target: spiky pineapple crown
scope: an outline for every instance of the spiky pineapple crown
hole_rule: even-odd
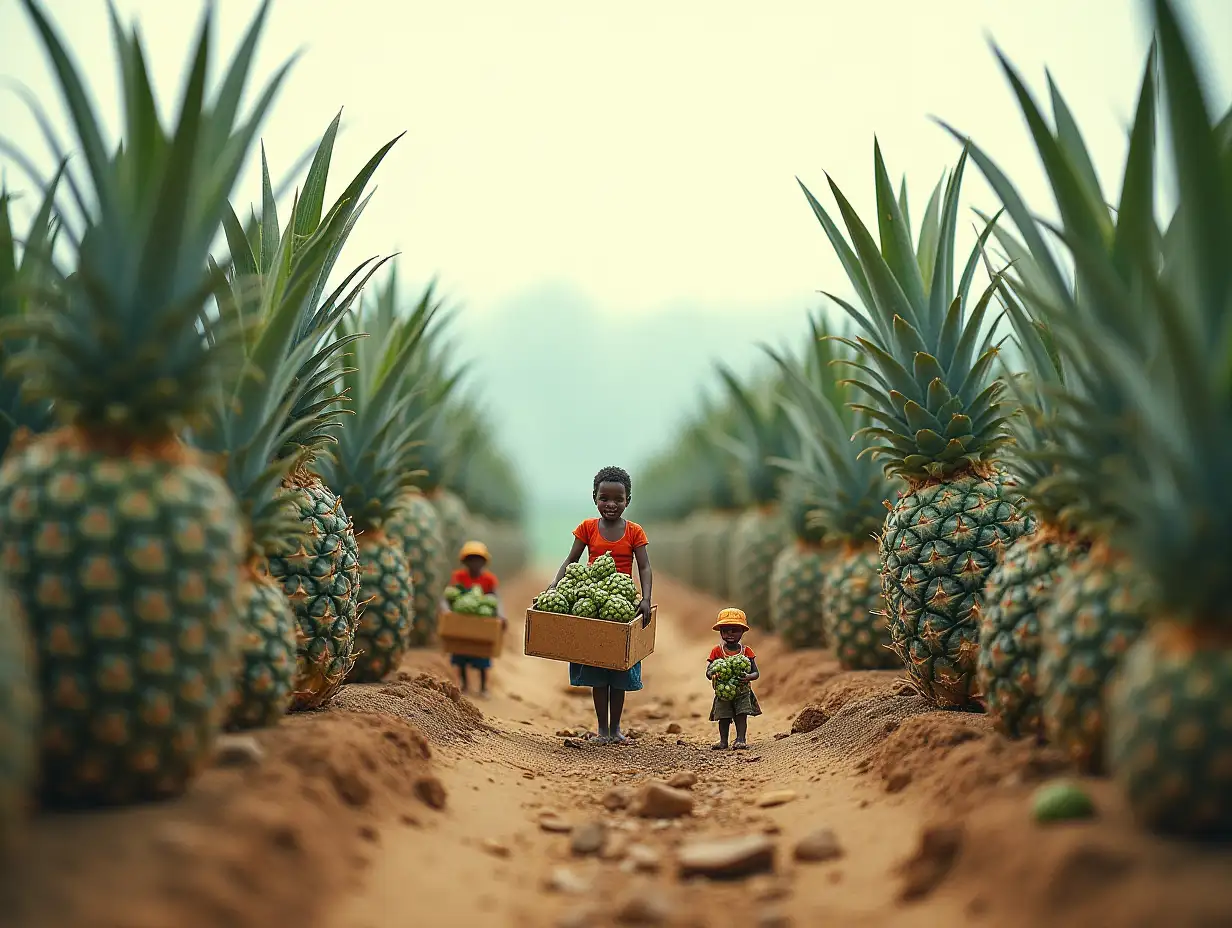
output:
[[[421,304],[411,315],[399,317],[390,304],[362,301],[358,314],[341,322],[340,330],[347,335],[365,333],[370,337],[354,342],[355,362],[340,378],[354,414],[340,433],[333,455],[318,462],[320,474],[332,491],[342,498],[358,530],[378,529],[400,509],[402,494],[415,483],[414,459],[416,432],[422,423],[408,414],[413,389],[409,389],[405,379],[415,370],[416,358],[435,315],[435,308]]]
[[[800,185],[844,266],[861,306],[829,294],[856,322],[859,332],[849,342],[862,356],[849,364],[856,372],[849,381],[870,400],[859,408],[874,421],[860,430],[862,436],[880,441],[868,450],[883,461],[888,472],[917,483],[994,465],[998,449],[1009,441],[1007,422],[1010,411],[1001,401],[1004,385],[993,372],[996,358],[995,327],[984,323],[996,281],[972,302],[971,293],[982,245],[990,230],[984,230],[955,283],[955,242],[963,171],[967,156],[965,150],[950,176],[933,190],[917,243],[912,242],[905,184],[896,199],[879,148],[875,143],[875,182],[880,247],[832,179],[828,182],[850,237],[850,243],[807,187]]]
[[[1093,281],[1110,311],[1105,317],[1088,304],[1085,315],[1058,313],[1053,318],[1073,355],[1106,374],[1106,385],[1135,416],[1119,420],[1137,463],[1104,473],[1102,493],[1123,499],[1121,516],[1113,527],[1113,538],[1155,581],[1168,618],[1219,627],[1223,635],[1232,627],[1232,574],[1226,567],[1232,540],[1232,391],[1228,387],[1232,356],[1227,314],[1232,300],[1232,176],[1232,111],[1217,122],[1212,118],[1191,53],[1171,4],[1154,0],[1162,80],[1168,104],[1169,156],[1178,187],[1178,204],[1164,236],[1156,235],[1153,213],[1155,173],[1146,156],[1146,132],[1131,139],[1132,181],[1123,193],[1115,237],[1121,248],[1094,248],[1089,219],[1077,206],[1062,215],[1063,233],[1081,280]],[[1144,364],[1140,345],[1144,331],[1157,343]],[[1069,420],[1072,435],[1081,435],[1083,421],[1080,408]]]
[[[1118,388],[1108,355],[1088,352],[1073,332],[1117,331],[1123,354],[1116,360],[1140,373],[1152,367],[1160,339],[1160,324],[1140,308],[1148,274],[1158,259],[1139,267],[1136,256],[1151,253],[1160,237],[1153,218],[1156,117],[1157,55],[1152,47],[1144,68],[1117,209],[1108,206],[1079,128],[1060,90],[1049,80],[1055,129],[1004,56],[1000,60],[1044,165],[1063,224],[1060,236],[1075,257],[1072,275],[1058,261],[1045,227],[1028,209],[1014,185],[978,145],[970,144],[971,156],[1000,197],[1019,235],[997,223],[993,232],[1012,267],[1000,291],[1026,370],[1009,381],[1022,410],[1012,425],[1016,444],[1006,451],[1021,488],[1046,523],[1098,537],[1123,521],[1135,503],[1113,490],[1124,472],[1142,472],[1138,438],[1125,425],[1138,416],[1138,400]]]
[[[830,539],[857,545],[868,543],[883,526],[886,503],[902,488],[899,480],[889,477],[882,465],[863,453],[864,442],[851,438],[854,431],[858,436],[868,421],[867,414],[847,403],[849,390],[836,376],[836,368],[853,356],[843,337],[833,338],[819,320],[812,325],[813,347],[808,366],[793,365],[776,353],[771,353],[783,374],[785,390],[784,408],[800,441],[800,454],[796,460],[776,461],[811,487],[812,504],[807,516],[810,525]]]
[[[75,246],[76,268],[59,286],[42,294],[40,307],[11,322],[10,332],[35,339],[35,346],[11,361],[10,372],[26,379],[32,395],[52,400],[59,419],[115,437],[165,439],[200,420],[214,382],[239,360],[239,333],[220,330],[207,340],[198,325],[216,277],[206,271],[207,257],[234,182],[287,67],[280,69],[259,95],[248,121],[239,121],[239,107],[267,9],[263,3],[211,102],[206,100],[211,21],[208,8],[193,55],[176,125],[170,132],[160,120],[139,34],[125,34],[112,9],[113,39],[121,67],[124,110],[123,144],[111,150],[76,66],[37,2],[24,3],[48,52],[80,145],[86,178],[67,173],[83,216],[78,227],[66,221],[64,238]]]
[[[753,386],[743,385],[730,370],[720,364],[718,372],[731,400],[735,429],[730,432],[715,432],[714,438],[720,449],[726,451],[739,463],[749,501],[762,506],[773,504],[778,498],[780,473],[770,459],[788,457],[793,437],[785,415],[779,403],[780,385],[772,379]]]
[[[6,188],[0,188],[0,326],[22,318],[31,310],[32,294],[55,285],[56,270],[51,260],[57,233],[57,223],[54,217],[54,199],[59,179],[58,173],[50,185],[26,235],[15,237],[10,216],[10,196]],[[18,431],[39,434],[52,426],[51,402],[27,397],[20,380],[3,374],[0,366],[0,456],[5,452]],[[18,337],[0,338],[0,365],[4,365],[30,347],[26,339]]]
[[[230,209],[224,217],[232,259],[228,285],[217,292],[219,323],[244,333],[245,364],[232,382],[217,383],[210,424],[194,436],[195,443],[222,459],[225,476],[249,519],[252,548],[261,555],[293,547],[306,527],[280,489],[286,475],[326,449],[341,422],[341,398],[332,385],[343,349],[359,335],[333,337],[339,320],[352,306],[365,282],[383,262],[371,258],[355,268],[333,292],[326,294],[327,278],[366,201],[358,199],[367,180],[393,142],[383,147],[323,217],[324,193],[339,117],[330,125],[319,143],[301,195],[296,196],[286,229],[279,233],[276,203],[264,150],[262,154],[263,209],[246,234]]]

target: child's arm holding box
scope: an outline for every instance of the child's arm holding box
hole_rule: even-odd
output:
[[[564,576],[568,566],[579,559],[586,548],[586,544],[581,539],[575,538],[568,556],[559,569],[548,589],[554,589]]]

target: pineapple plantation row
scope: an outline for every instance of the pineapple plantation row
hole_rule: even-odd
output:
[[[61,165],[50,179],[40,179],[32,153],[19,159],[42,198],[28,226],[15,222],[10,193],[0,193],[0,339],[3,349],[0,503],[3,591],[0,613],[0,838],[10,837],[33,796],[49,808],[124,804],[180,794],[206,764],[219,731],[274,725],[288,712],[325,706],[345,681],[376,681],[395,668],[406,649],[433,640],[438,598],[464,539],[486,540],[498,571],[517,572],[526,560],[517,480],[465,382],[435,288],[406,303],[387,258],[372,258],[344,271],[335,265],[371,196],[368,185],[397,138],[377,150],[330,205],[325,200],[339,118],[328,126],[286,212],[261,150],[262,199],[245,220],[228,199],[287,70],[260,89],[247,116],[239,111],[267,8],[262,7],[220,82],[208,80],[210,20],[202,28],[174,126],[160,121],[138,33],[114,32],[125,106],[120,143],[106,141],[84,80],[37,2],[23,3],[51,60],[75,130],[78,152],[70,163],[49,137]]]
[[[725,400],[706,404],[678,443],[652,464],[640,502],[656,543],[656,565],[745,611],[792,646],[833,646],[845,668],[901,667],[916,690],[942,709],[984,711],[1005,737],[1044,740],[1065,751],[1080,771],[1113,775],[1144,827],[1202,839],[1232,836],[1232,575],[1226,567],[1232,554],[1232,260],[1232,113],[1213,117],[1190,49],[1169,2],[1154,0],[1155,40],[1142,73],[1119,192],[1102,190],[1076,120],[1051,83],[1051,123],[1008,60],[1001,62],[1052,189],[1058,220],[1045,221],[1029,210],[1015,185],[963,127],[945,127],[963,147],[956,165],[932,192],[918,226],[913,226],[906,184],[894,190],[879,147],[875,152],[876,225],[866,226],[832,178],[827,199],[802,191],[846,273],[854,301],[831,295],[845,326],[814,323],[803,354],[773,353],[769,370],[743,384],[722,370]],[[963,177],[972,161],[1002,202],[996,215],[977,215],[977,241],[964,258],[957,247]],[[1176,202],[1162,223],[1155,209],[1165,171],[1176,177]]]

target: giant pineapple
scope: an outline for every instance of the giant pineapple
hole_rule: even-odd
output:
[[[852,384],[861,391],[872,421],[860,433],[878,442],[869,450],[907,485],[886,516],[879,543],[883,586],[893,645],[916,688],[939,707],[969,708],[977,704],[976,665],[979,648],[976,608],[985,581],[1005,547],[1028,530],[1028,518],[998,466],[998,451],[1009,439],[1005,423],[1011,410],[1002,402],[1004,385],[993,369],[997,359],[995,327],[985,325],[993,284],[973,299],[971,284],[982,241],[976,244],[956,285],[954,262],[962,176],[967,157],[965,150],[948,180],[936,188],[917,241],[913,243],[905,191],[896,199],[880,151],[875,145],[875,188],[880,243],[873,237],[833,180],[829,183],[851,243],[808,189],[803,190],[843,263],[861,306],[833,297],[859,325],[849,345],[862,355],[853,365]]]
[[[37,346],[15,358],[9,372],[24,377],[32,396],[49,398],[61,425],[9,454],[0,473],[3,569],[28,619],[36,647],[41,698],[41,795],[49,805],[101,805],[147,800],[181,793],[208,760],[229,703],[237,657],[236,611],[244,543],[241,513],[226,483],[195,450],[180,441],[181,430],[201,424],[212,388],[240,359],[238,333],[229,330],[207,340],[198,324],[215,277],[205,266],[227,199],[271,96],[259,95],[254,115],[237,125],[238,105],[265,14],[263,6],[223,82],[208,80],[209,13],[193,55],[176,126],[168,130],[159,116],[137,35],[116,34],[124,91],[123,144],[102,140],[100,119],[80,92],[81,78],[54,30],[34,0],[25,2],[64,92],[82,150],[75,181],[84,215],[72,238],[72,272],[20,321],[19,334],[35,338]],[[222,87],[207,103],[206,86]]]
[[[981,634],[980,680],[995,727],[1009,736],[1042,736],[1064,750],[1084,771],[1101,769],[1106,735],[1105,686],[1125,652],[1141,631],[1152,592],[1148,578],[1105,540],[1109,528],[1124,523],[1124,502],[1107,492],[1119,470],[1139,458],[1139,440],[1120,425],[1136,415],[1137,400],[1127,396],[1067,332],[1077,319],[1124,329],[1131,355],[1143,369],[1152,363],[1159,326],[1140,316],[1132,327],[1124,327],[1124,303],[1107,295],[1109,279],[1134,289],[1139,272],[1123,256],[1139,230],[1138,199],[1153,170],[1157,68],[1152,54],[1145,68],[1118,209],[1108,206],[1081,135],[1058,89],[1051,92],[1057,127],[1054,131],[1010,64],[1003,65],[1045,160],[1059,210],[1074,229],[1102,230],[1083,246],[1107,262],[1098,269],[1079,261],[1071,273],[1061,266],[1010,182],[977,146],[972,155],[1003,198],[1019,236],[998,226],[994,233],[1011,260],[1010,276],[1001,291],[1026,371],[1010,381],[1024,410],[1014,421],[1010,459],[1040,524],[1036,531],[1012,544],[986,584]]]
[[[361,611],[355,637],[356,660],[347,678],[353,682],[376,682],[395,669],[410,644],[414,613],[414,591],[411,570],[400,540],[386,531],[389,520],[397,514],[414,477],[412,468],[416,422],[406,416],[410,393],[402,381],[411,371],[436,308],[422,305],[410,316],[396,317],[391,304],[362,302],[356,318],[343,320],[342,332],[369,335],[356,343],[355,363],[341,378],[353,415],[349,418],[332,455],[320,462],[322,476],[331,490],[347,501],[355,524],[359,546]]]
[[[241,315],[251,330],[253,319],[265,321],[250,362],[266,383],[245,379],[240,403],[219,404],[220,427],[211,439],[224,456],[232,482],[248,505],[263,507],[278,517],[255,537],[245,574],[248,594],[245,664],[233,725],[258,724],[272,720],[284,690],[291,689],[291,709],[312,709],[328,703],[351,669],[359,600],[359,564],[353,528],[340,502],[310,469],[315,455],[327,454],[344,414],[332,374],[344,363],[342,353],[357,335],[337,336],[338,321],[351,310],[362,289],[385,259],[369,258],[350,271],[338,287],[327,288],[340,253],[367,203],[363,191],[397,138],[377,149],[328,209],[324,198],[341,114],[337,114],[323,133],[285,228],[280,229],[277,205],[262,152],[262,209],[245,230],[232,210],[223,217],[236,275],[231,299],[238,305],[257,302]],[[263,497],[270,477],[251,445],[266,442],[268,463],[281,479],[276,501]],[[285,680],[286,628],[281,616],[284,601],[293,612],[292,681]],[[239,468],[233,463],[237,454],[245,458]],[[259,422],[258,410],[269,417]]]
[[[902,665],[892,648],[881,582],[880,560],[875,537],[884,519],[885,506],[901,487],[898,480],[888,477],[880,464],[864,453],[862,443],[849,438],[868,422],[866,412],[848,407],[848,387],[836,379],[835,361],[851,356],[840,341],[829,339],[820,324],[813,325],[815,363],[803,371],[775,357],[784,373],[790,419],[799,438],[800,452],[795,471],[811,485],[813,501],[807,517],[830,541],[821,590],[826,634],[844,670],[890,669]]]
[[[20,845],[20,829],[32,805],[38,758],[38,702],[35,657],[25,616],[5,582],[0,578],[0,857]],[[54,241],[53,204],[57,182],[52,183],[26,234],[15,235],[11,224],[8,191],[0,188],[0,318],[7,326],[22,319],[31,306],[31,295],[54,274],[47,274],[47,259]],[[53,425],[49,402],[22,395],[21,381],[0,370],[0,458],[17,441],[25,440]],[[13,357],[30,346],[25,339],[4,336],[0,342],[5,357]]]
[[[276,202],[266,163],[262,158],[263,204],[261,220],[244,233],[234,212],[227,214],[226,225],[233,268],[229,284],[218,296],[220,324],[244,327],[247,362],[233,383],[219,384],[210,425],[198,438],[198,444],[217,455],[248,520],[248,559],[243,572],[242,665],[227,726],[243,728],[274,724],[287,710],[303,676],[299,651],[308,644],[312,626],[302,630],[282,584],[270,577],[269,558],[284,558],[312,542],[294,499],[281,488],[290,473],[325,448],[342,422],[329,375],[348,342],[331,336],[338,320],[358,296],[368,261],[353,273],[345,286],[323,300],[324,284],[358,214],[359,203],[349,194],[323,214],[326,180],[339,121],[337,117],[323,135],[305,181],[303,196],[297,196],[286,228],[280,236]],[[301,699],[320,690],[299,690]]]

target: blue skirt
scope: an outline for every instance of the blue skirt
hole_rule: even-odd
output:
[[[641,661],[626,671],[617,671],[575,663],[569,663],[569,681],[571,686],[599,688],[609,687],[613,689],[627,691],[637,691],[643,688],[641,673]]]

